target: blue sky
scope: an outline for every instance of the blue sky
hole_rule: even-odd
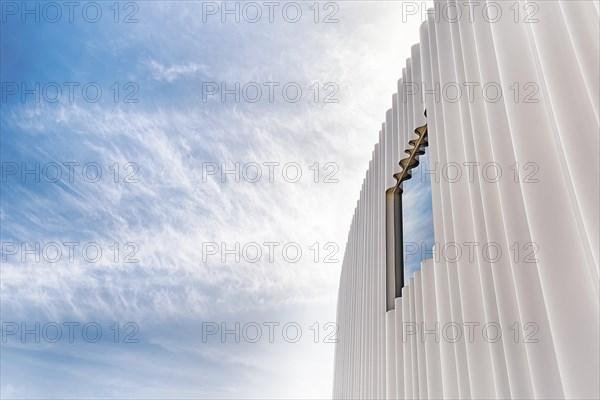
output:
[[[419,158],[420,164],[412,173],[412,178],[403,184],[403,239],[405,244],[404,252],[405,284],[409,284],[407,280],[411,278],[415,271],[419,270],[421,261],[432,258],[432,250],[435,243],[434,234],[431,186],[431,173],[426,171],[436,170],[431,165],[429,159],[429,148],[426,148],[426,153]]]
[[[3,398],[73,398],[100,397],[207,398],[330,397],[333,362],[333,343],[323,343],[324,324],[334,321],[340,263],[323,263],[326,242],[338,245],[337,259],[342,259],[347,231],[359,190],[380,125],[411,47],[418,39],[418,18],[399,23],[400,5],[388,2],[338,2],[337,23],[314,23],[308,3],[302,3],[303,19],[291,24],[277,15],[273,23],[220,22],[219,16],[202,21],[202,2],[119,2],[119,22],[115,23],[111,2],[99,2],[103,15],[97,23],[89,23],[76,10],[72,24],[65,16],[57,22],[25,20],[4,13],[0,33],[2,86],[0,153],[3,165],[0,212],[3,259],[1,266],[1,320],[33,327],[35,323],[94,322],[103,328],[103,338],[94,344],[81,339],[22,343],[18,335],[8,336],[2,345],[0,390]],[[262,242],[296,243],[305,250],[299,263],[290,263],[277,256],[275,262],[221,262],[217,256],[202,261],[202,243]],[[289,343],[277,335],[274,342],[202,341],[202,323],[296,323],[304,330],[300,342]],[[303,88],[303,97],[294,104],[278,95],[274,101],[237,102],[215,96],[203,101],[202,82],[280,82],[280,86],[293,82]],[[299,164],[304,176],[296,184],[277,177],[273,182],[223,182],[211,176],[203,183],[203,164],[212,162],[226,165],[271,162]],[[104,250],[99,262],[88,262],[77,250],[72,262],[64,255],[56,264],[6,253],[7,243],[45,244],[70,242],[93,243]],[[34,88],[37,81],[51,99],[54,81],[64,92],[57,103],[6,93],[9,84]],[[11,166],[34,168],[35,163],[51,172],[54,165],[62,166],[62,179],[54,183],[9,173]],[[110,326],[116,322],[121,328],[130,321],[138,327],[137,343],[114,342]],[[324,83],[335,83],[337,103],[315,102],[310,86],[319,83],[321,100],[326,93]],[[91,82],[102,89],[102,97],[95,103],[85,100],[80,89]],[[100,166],[103,176],[95,183],[82,177],[84,165]],[[337,183],[323,183],[325,163],[335,163]],[[78,82],[72,102],[68,99],[65,82]],[[308,247],[317,241],[322,252],[316,263]],[[319,182],[315,184],[310,166],[320,163]],[[134,10],[137,23],[123,23],[123,17]],[[319,343],[314,343],[311,328],[319,322]],[[68,180],[66,165],[74,165],[74,179]],[[131,253],[138,262],[122,262]],[[115,242],[118,262],[113,261]]]

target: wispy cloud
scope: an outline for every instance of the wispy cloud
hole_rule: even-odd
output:
[[[183,79],[187,77],[192,76],[198,72],[207,73],[206,68],[203,64],[190,63],[167,65],[167,66],[159,63],[155,60],[149,60],[148,66],[152,73],[154,79],[170,82],[179,79]]]

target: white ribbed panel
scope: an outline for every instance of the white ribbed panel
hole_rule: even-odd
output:
[[[404,367],[404,359],[405,361],[403,342],[403,306],[402,297],[397,297],[395,300],[395,320],[396,328],[395,326],[396,339],[395,343],[396,357],[396,364],[395,368],[396,376],[396,394],[395,398],[399,399],[404,398],[405,390]]]
[[[539,68],[538,72],[542,86],[546,89],[551,123],[558,134],[557,139],[561,155],[568,167],[568,184],[573,186],[576,209],[575,212],[582,240],[585,244],[584,250],[588,252],[590,271],[598,296],[598,259],[600,206],[600,185],[589,185],[596,178],[600,165],[600,135],[589,127],[598,125],[598,120],[588,90],[594,90],[596,102],[598,98],[598,64],[594,65],[580,52],[582,63],[578,62],[578,56],[572,40],[559,2],[551,2],[540,8],[539,23],[529,25],[533,34]],[[589,87],[585,78],[586,72],[596,67],[595,79],[588,77]],[[582,146],[573,137],[573,132],[579,132],[578,138],[587,145]],[[598,55],[598,46],[594,49],[588,49],[587,53]],[[575,5],[569,5],[567,9],[573,11]],[[565,70],[577,72],[564,75]],[[586,18],[581,22],[585,24]]]
[[[440,354],[442,374],[443,393],[448,398],[459,398],[457,366],[454,344],[447,341],[440,341]],[[452,321],[448,280],[448,267],[444,260],[436,262],[435,277],[436,299],[437,315],[440,327]],[[432,65],[430,51],[430,41],[428,29],[428,24],[422,24],[420,31],[422,50],[422,61],[421,66],[424,88],[433,88],[432,72]],[[438,181],[434,179],[432,185],[432,204],[434,224],[434,234],[437,239],[444,236],[444,224],[443,212],[444,206],[442,201],[441,186]],[[430,96],[425,104],[430,114],[428,121],[430,144],[429,150],[431,166],[439,165],[438,148],[435,136],[437,122],[434,103]]]
[[[459,252],[454,257],[454,251],[450,248],[446,252],[448,257],[458,259],[457,264],[459,288],[461,296],[462,316],[466,323],[485,323],[485,317],[483,289],[489,286],[486,281],[483,286],[474,257],[462,257]],[[467,340],[466,345],[471,394],[474,398],[481,399],[495,397],[494,375],[491,356],[488,345],[482,340]],[[475,242],[472,209],[469,193],[469,182],[465,179],[454,179],[449,177],[450,198],[453,205],[452,212],[454,216],[454,230],[447,239],[446,244]],[[458,170],[452,165],[463,166],[466,161],[462,135],[463,128],[460,118],[460,108],[457,102],[445,100],[441,102],[444,126],[446,161],[449,170]],[[436,27],[436,33],[438,57],[440,68],[439,82],[442,87],[458,83],[454,68],[452,49],[451,24],[442,19]]]
[[[477,175],[467,168],[475,167],[478,160],[473,141],[473,129],[470,114],[468,96],[460,96],[457,103],[460,111],[460,135],[455,135],[454,142],[462,142],[464,156],[457,155],[456,159],[463,167],[463,173],[466,179],[463,180],[469,196],[473,227],[467,227],[467,235],[458,243],[488,243],[485,220],[483,211],[482,196],[480,181]],[[492,264],[484,258],[481,251],[476,251],[473,260],[479,268],[479,276],[484,309],[484,320],[478,320],[482,324],[490,322],[497,323],[499,319],[495,285],[492,275]],[[510,397],[510,392],[504,348],[502,341],[489,344],[496,397],[503,399]],[[469,82],[465,76],[460,30],[458,23],[445,23],[450,29],[454,61],[453,82]],[[452,1],[440,2],[452,6],[450,10],[455,10],[456,2]]]
[[[427,22],[429,29],[429,41],[432,70],[431,86],[427,86],[428,90],[436,90],[438,95],[426,96],[428,109],[433,109],[433,113],[427,120],[435,119],[435,128],[429,133],[430,139],[431,155],[436,157],[432,160],[431,165],[439,169],[443,168],[447,163],[445,136],[445,130],[440,92],[440,69],[436,28],[433,18],[429,18]],[[439,182],[432,182],[432,186],[439,186],[441,197],[440,201],[442,206],[442,221],[434,221],[434,226],[440,222],[444,228],[440,236],[436,236],[436,242],[440,244],[439,253],[446,244],[454,242],[454,231],[452,205],[449,181],[440,177]],[[462,325],[463,317],[458,281],[458,272],[456,264],[447,257],[438,258],[444,261],[447,270],[448,288],[450,308],[450,321]],[[454,345],[457,380],[458,382],[459,398],[471,398],[471,391],[465,341],[457,341]]]
[[[396,352],[395,348],[396,344],[396,337],[395,330],[396,326],[395,321],[395,310],[389,310],[386,314],[386,391],[386,395],[387,399],[391,399],[396,398],[397,394],[396,389]]]
[[[379,135],[350,226],[341,274],[337,308],[338,338],[335,354],[333,398],[399,398],[600,399],[599,382],[599,216],[599,60],[600,38],[598,1],[558,1],[535,2],[537,23],[522,23],[527,12],[521,11],[519,24],[514,22],[515,8],[533,10],[527,1],[487,2],[491,8],[501,5],[503,18],[491,24],[478,12],[453,22],[430,15],[420,30],[420,44],[413,46]],[[435,239],[434,258],[424,261],[393,303],[395,309],[386,312],[386,292],[394,288],[386,283],[387,248],[385,190],[394,184],[393,176],[418,125],[428,124],[430,168],[438,172],[430,175]],[[493,262],[477,250],[470,258],[465,243],[496,244],[504,254]],[[489,82],[501,87],[504,95],[496,102],[483,97],[481,89]],[[462,87],[464,96],[450,102],[439,93],[446,84]],[[460,166],[463,180],[451,181],[440,173],[453,162]],[[491,182],[480,167],[494,163],[502,170],[503,178]],[[502,335],[494,341],[481,339],[484,326],[500,326]],[[438,7],[451,11],[459,0],[436,0]],[[473,99],[466,96],[465,82],[477,83]],[[462,257],[453,260],[452,242],[461,245]],[[467,341],[467,322],[475,327],[474,341]],[[460,340],[449,340],[457,326],[463,329]],[[532,101],[524,102],[532,89],[539,88]],[[438,93],[421,93],[436,88]],[[495,327],[486,332],[494,336]]]
[[[417,346],[418,370],[419,394],[420,398],[429,398],[427,383],[427,370],[425,350],[425,345],[420,334],[423,324],[423,303],[421,279],[421,271],[419,270],[414,273],[413,289],[415,313],[415,319],[417,331],[415,338]]]
[[[589,37],[596,37],[600,36],[600,30],[597,12],[591,2],[586,0],[560,0],[560,5],[561,9],[577,59],[581,73],[585,82],[585,90],[588,94],[589,100],[594,110],[597,120],[600,120],[599,99],[598,93],[600,92],[600,74],[598,74],[600,67],[600,50],[598,41],[590,41]]]
[[[506,101],[509,125],[517,161],[522,163],[533,162],[539,166],[539,182],[534,185],[522,185],[525,204],[533,241],[540,249],[539,270],[565,393],[568,398],[598,398],[599,352],[598,339],[600,334],[598,320],[599,308],[595,282],[591,275],[588,254],[591,250],[582,241],[577,213],[581,211],[574,202],[573,182],[570,178],[569,167],[564,156],[555,119],[552,115],[547,92],[542,90],[539,103],[518,103]],[[508,87],[514,82],[539,82],[541,89],[545,87],[544,77],[540,74],[535,44],[528,40],[528,26],[501,19],[498,23],[492,24],[492,32],[496,49],[501,81],[504,87]],[[555,2],[545,2],[539,5],[544,11]],[[578,329],[586,319],[586,329]],[[541,20],[539,24],[545,24],[550,22]],[[569,265],[568,274],[563,268]],[[503,10],[509,11],[502,2]],[[595,317],[587,319],[592,312]]]
[[[401,105],[403,117],[402,122],[402,128],[400,134],[399,151],[400,149],[400,159],[404,158],[404,152],[406,148],[408,142],[409,132],[412,132],[409,127],[408,105],[406,89],[407,87],[406,83],[408,82],[407,77],[407,68],[403,68],[402,73],[402,86],[401,95],[402,103]]]
[[[402,310],[403,334],[401,338],[403,345],[404,363],[403,361],[404,369],[403,367],[404,377],[404,399],[414,399],[413,384],[413,379],[412,375],[413,371],[413,360],[412,362],[413,355],[410,337],[408,334],[409,330],[414,322],[411,318],[411,311],[410,313],[411,305],[409,287],[405,286],[402,290]]]
[[[411,375],[412,385],[412,398],[417,399],[421,398],[420,392],[419,375],[420,370],[418,352],[419,354],[417,335],[413,333],[417,330],[417,321],[415,305],[415,292],[414,277],[410,277],[408,285],[408,290],[407,294],[409,305],[409,316],[408,323],[405,325],[407,330],[407,338],[406,340],[410,343],[411,353],[411,363],[409,371]],[[412,332],[408,331],[411,328]]]
[[[437,313],[435,278],[433,259],[422,262],[421,272],[421,276],[423,311],[423,325],[420,330],[420,340],[424,343],[425,347],[428,398],[433,399],[443,399],[442,366],[440,356],[440,334]],[[432,330],[434,333],[427,333]]]
[[[399,124],[402,118],[399,114],[398,101],[398,94],[394,94],[392,98],[392,144],[391,142],[392,150],[392,161],[390,165],[392,171],[398,169],[399,155],[399,145],[400,147],[399,138]]]
[[[541,332],[546,332],[545,339],[537,343],[525,343],[534,393],[537,398],[562,398],[563,392],[558,367],[538,271],[536,263],[524,263],[522,259],[515,260],[509,256],[513,275],[518,306],[521,317],[521,327],[530,322],[537,323]],[[526,214],[521,185],[509,179],[500,179],[497,185],[503,219],[502,221],[506,237],[506,247],[513,243],[528,243],[532,241]],[[489,136],[479,135],[483,139],[478,148],[485,149],[488,145],[486,139],[490,140],[489,149],[492,153],[493,160],[501,166],[511,166],[516,164],[512,138],[507,134],[509,127],[505,104],[501,101],[496,102],[484,101]],[[485,22],[478,14],[472,27],[476,45],[481,82],[501,82],[491,32],[491,24]],[[486,214],[490,216],[490,220],[498,217],[498,208],[489,208]],[[496,185],[489,184],[485,186],[493,189]]]
[[[497,373],[498,376],[506,371],[508,382],[504,383],[504,392],[498,391],[499,398],[531,398],[533,394],[525,349],[521,341],[500,341],[491,345],[497,358],[501,356],[497,352],[504,352],[505,363]],[[473,174],[472,201],[480,200],[478,214],[474,221],[485,226],[479,226],[480,235],[487,238],[486,242],[500,244],[501,248],[508,249],[509,245],[506,238],[502,220],[497,217],[497,211],[501,209],[497,185],[488,183],[477,174]],[[461,112],[465,124],[470,128],[464,131],[466,144],[474,144],[469,150],[468,160],[476,160],[481,165],[488,165],[494,162],[485,115],[485,106],[481,101],[469,102],[461,99]],[[486,267],[482,273],[487,269],[492,272],[497,305],[497,312],[493,306],[488,309],[488,321],[499,322],[501,326],[509,326],[520,319],[510,264],[507,258],[499,268],[492,268],[491,264],[482,260]],[[464,82],[481,82],[477,60],[477,51],[472,24],[467,20],[462,20],[452,28],[457,73]],[[507,388],[510,392],[506,393]]]

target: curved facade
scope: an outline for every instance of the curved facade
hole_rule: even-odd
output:
[[[531,2],[480,2],[498,11],[497,18],[478,12],[460,16],[454,13],[462,2],[439,0],[421,28],[420,42],[413,47],[371,157],[349,233],[340,281],[337,316],[339,331],[335,357],[334,398],[485,398],[599,399],[599,187],[599,15],[597,1],[547,1],[535,3],[535,11],[516,21],[515,9],[529,10]],[[406,243],[397,242],[398,222],[389,217],[399,213],[386,199],[386,191],[397,183],[393,175],[403,171],[398,161],[405,158],[416,128],[427,125],[427,133],[432,214],[435,243],[433,254],[423,255],[420,269],[400,284],[398,264],[393,262],[399,253],[405,261]],[[404,217],[415,210],[403,208]]]

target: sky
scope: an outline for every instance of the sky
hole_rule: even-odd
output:
[[[382,122],[412,45],[417,42],[421,17],[404,14],[402,2],[283,2],[269,16],[269,9],[258,1],[260,11],[237,2],[239,15],[222,13],[221,2],[179,1],[83,2],[71,11],[65,3],[2,2],[0,70],[0,156],[2,163],[0,198],[1,249],[0,306],[2,328],[0,390],[3,398],[325,398],[331,397],[336,299],[345,241],[364,175]],[[225,6],[235,11],[235,1]]]
[[[419,157],[419,164],[412,173],[412,178],[403,183],[402,209],[403,213],[403,236],[404,246],[403,250],[404,260],[404,280],[406,285],[416,270],[420,270],[422,261],[433,257],[432,251],[435,243],[434,233],[432,203],[431,184],[431,171],[436,169],[430,163],[429,147],[426,147],[424,155]]]

